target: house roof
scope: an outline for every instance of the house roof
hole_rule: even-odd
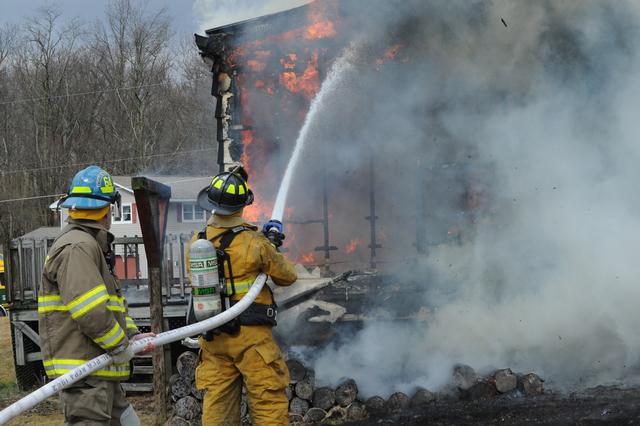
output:
[[[19,237],[21,239],[33,239],[38,240],[49,239],[53,239],[57,237],[60,232],[60,227],[40,227],[29,232]]]
[[[145,176],[151,179],[171,187],[171,201],[175,202],[186,201],[195,201],[200,190],[209,185],[212,177],[202,176]],[[114,183],[121,189],[130,193],[134,193],[131,187],[131,176],[113,176]]]

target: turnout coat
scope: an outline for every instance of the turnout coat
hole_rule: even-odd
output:
[[[62,375],[91,359],[107,352],[118,353],[126,348],[131,337],[139,332],[133,320],[128,314],[126,301],[122,294],[119,284],[104,256],[110,252],[114,236],[96,221],[69,219],[69,223],[54,242],[45,261],[42,283],[38,297],[39,330],[45,371],[50,379]],[[130,376],[129,363],[123,364],[112,364],[95,372],[91,376],[106,380],[126,380]]]

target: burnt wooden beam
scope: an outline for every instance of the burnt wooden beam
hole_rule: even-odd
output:
[[[151,331],[158,334],[164,331],[164,320],[162,299],[163,277],[162,270],[167,217],[171,192],[170,187],[145,177],[133,177],[132,182],[144,244],[148,267],[148,281],[150,305]],[[167,387],[166,360],[171,358],[168,346],[156,348],[152,354],[154,373],[153,377],[154,405],[156,414],[155,425],[163,425],[167,418]]]
[[[329,214],[328,207],[329,203],[327,179],[326,164],[326,158],[323,158],[323,165],[324,163],[323,171],[322,201],[323,213],[323,217],[322,221],[323,225],[323,229],[324,245],[316,247],[314,251],[323,251],[325,260],[323,266],[324,276],[331,276],[332,272],[330,268],[330,252],[333,251],[338,250],[338,247],[330,245],[330,236],[329,231],[330,227],[329,222]]]
[[[370,148],[369,163],[369,188],[370,210],[369,215],[364,218],[370,222],[370,242],[369,247],[371,251],[370,254],[370,265],[373,270],[377,267],[376,256],[377,258],[377,249],[383,247],[377,243],[376,226],[376,222],[379,218],[376,214],[375,181],[374,152]]]
[[[428,187],[427,174],[428,168],[426,167],[425,160],[418,158],[417,163],[417,177],[416,181],[420,183],[416,187],[418,192],[416,195],[416,206],[417,210],[416,223],[416,249],[418,254],[427,254],[426,227],[427,206],[426,189]]]

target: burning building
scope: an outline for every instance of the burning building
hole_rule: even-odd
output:
[[[471,1],[432,2],[420,0],[392,1],[320,0],[296,9],[206,31],[206,37],[196,37],[201,53],[212,65],[220,168],[238,159],[248,165],[257,201],[249,216],[256,221],[268,219],[285,169],[302,132],[304,145],[286,205],[287,248],[292,259],[332,271],[375,267],[392,276],[395,283],[435,309],[427,325],[370,325],[350,339],[350,345],[330,348],[316,360],[320,375],[336,379],[349,372],[366,388],[425,385],[431,387],[446,383],[452,365],[460,361],[479,369],[507,366],[541,373],[559,387],[623,380],[640,355],[635,331],[639,325],[632,300],[637,294],[634,242],[628,233],[640,228],[632,183],[638,178],[635,108],[640,64],[637,22],[640,11],[633,1],[606,3],[593,0],[557,2]],[[379,349],[381,338],[394,352]],[[407,299],[400,299],[392,307],[400,310]]]
[[[325,270],[341,271],[407,259],[395,251],[410,241],[412,259],[427,252],[427,246],[461,238],[471,222],[465,215],[479,207],[477,193],[474,206],[465,199],[473,190],[459,173],[465,166],[454,153],[443,163],[433,161],[424,156],[406,159],[404,149],[397,153],[385,152],[386,138],[402,138],[402,134],[359,135],[358,126],[366,126],[367,113],[379,100],[378,95],[365,93],[356,73],[366,69],[368,79],[377,79],[381,85],[380,94],[393,89],[399,68],[411,60],[411,53],[399,32],[387,40],[371,40],[358,46],[351,46],[364,23],[352,16],[357,1],[318,1],[292,10],[207,31],[207,37],[197,36],[197,43],[204,57],[212,63],[213,80],[212,94],[216,99],[217,138],[219,145],[218,165],[222,169],[234,161],[242,161],[249,169],[256,199],[246,214],[253,221],[269,220],[277,190],[312,102],[331,70],[346,49],[351,49],[349,57],[341,59],[348,70],[338,77],[341,87],[325,97],[322,128],[310,135],[300,165],[296,171],[285,215],[288,239],[285,246],[297,261],[309,266],[321,265]],[[427,183],[431,180],[448,180],[439,197],[445,196],[450,207],[460,213],[454,218],[429,217]],[[360,111],[344,111],[344,98],[355,91],[359,97],[351,104]],[[390,183],[388,178],[395,175],[402,182]]]

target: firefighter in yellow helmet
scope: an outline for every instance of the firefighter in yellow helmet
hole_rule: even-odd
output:
[[[111,204],[119,204],[119,195],[108,173],[96,166],[90,166],[76,174],[68,194],[59,207],[70,209],[68,224],[59,234],[48,253],[44,264],[42,284],[38,296],[39,331],[44,365],[47,376],[53,379],[104,353],[112,354],[114,362],[60,392],[66,425],[111,425],[138,426],[140,422],[133,408],[126,399],[120,381],[129,378],[129,363],[134,354],[129,343],[154,334],[141,334],[128,313],[127,304],[113,271],[112,234],[108,232],[111,224]],[[154,349],[150,343],[144,350]]]
[[[196,384],[199,389],[206,389],[203,404],[202,424],[206,426],[221,425],[239,425],[242,384],[246,386],[250,413],[254,425],[288,425],[288,400],[284,391],[289,382],[289,374],[281,352],[272,335],[272,327],[276,325],[276,306],[270,288],[265,286],[252,305],[235,320],[201,337],[199,360],[196,372]],[[272,221],[265,225],[264,233],[258,232],[258,228],[243,219],[243,208],[253,202],[253,195],[247,184],[247,174],[240,166],[230,172],[224,172],[217,175],[208,187],[203,189],[198,196],[199,207],[214,212],[201,236],[211,241],[218,249],[222,247],[227,255],[232,271],[231,275],[227,266],[224,267],[228,294],[236,292],[231,298],[231,305],[245,295],[260,272],[267,273],[277,285],[290,285],[298,279],[293,266],[276,248],[283,242],[282,225],[279,221]]]

